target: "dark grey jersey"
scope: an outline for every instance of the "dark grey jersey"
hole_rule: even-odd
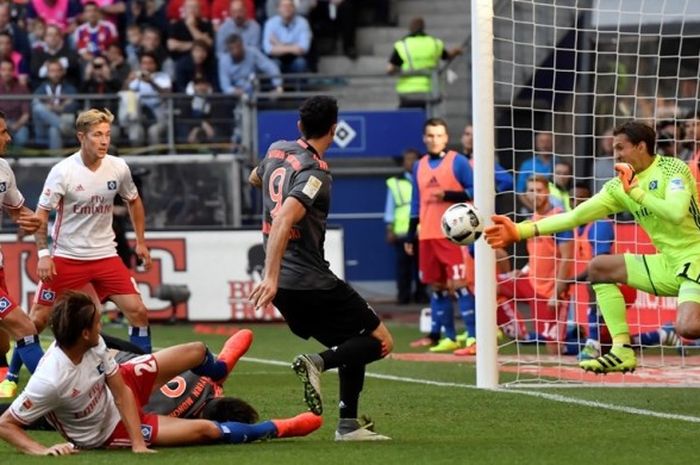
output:
[[[281,208],[285,199],[292,196],[306,207],[306,213],[300,222],[293,226],[287,248],[282,259],[279,288],[296,290],[329,289],[336,285],[338,278],[332,273],[324,256],[324,244],[327,218],[330,206],[331,183],[332,179],[327,165],[303,139],[295,141],[277,141],[271,145],[265,157],[257,168],[257,173],[262,180],[263,200],[263,231],[265,248],[275,213]]]

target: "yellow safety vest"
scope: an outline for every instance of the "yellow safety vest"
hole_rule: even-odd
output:
[[[571,209],[569,193],[567,191],[559,189],[553,182],[550,182],[549,185],[550,196],[554,197],[560,201],[563,207],[564,211],[570,211]]]
[[[409,229],[412,188],[412,183],[408,180],[404,178],[392,177],[386,180],[386,184],[392,195],[394,202],[394,215],[393,230],[394,234],[399,236],[407,234]]]
[[[435,69],[438,65],[442,56],[444,48],[444,44],[440,39],[427,35],[420,35],[416,36],[410,36],[398,41],[394,44],[394,48],[402,60],[402,71],[405,72],[427,70]],[[431,92],[432,84],[431,76],[400,76],[395,87],[398,94],[417,93],[427,93]]]

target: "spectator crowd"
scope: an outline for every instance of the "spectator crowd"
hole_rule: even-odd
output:
[[[355,36],[360,7],[371,5],[375,15],[374,22],[382,24],[388,23],[388,0],[98,0],[0,0],[0,110],[7,114],[15,150],[30,144],[41,148],[60,149],[68,142],[76,110],[87,103],[76,99],[76,94],[91,94],[90,105],[105,106],[119,116],[116,126],[118,141],[135,146],[164,142],[169,106],[161,93],[184,93],[190,97],[174,103],[181,126],[176,128],[179,140],[194,143],[217,136],[231,137],[230,117],[235,111],[234,101],[252,92],[252,76],[272,76],[269,90],[283,93],[284,85],[278,74],[314,72],[319,51],[332,54],[338,39],[346,56],[356,59]],[[235,99],[213,99],[214,92],[232,95]],[[229,118],[228,126],[209,122],[217,118]],[[317,45],[333,43],[331,48]]]

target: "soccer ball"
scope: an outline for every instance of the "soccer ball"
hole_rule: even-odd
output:
[[[441,225],[442,231],[446,238],[452,242],[459,245],[467,245],[472,243],[479,238],[483,230],[483,221],[477,209],[472,205],[465,203],[458,203],[448,208],[443,215],[441,221]]]

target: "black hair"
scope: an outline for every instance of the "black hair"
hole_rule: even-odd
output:
[[[259,419],[259,414],[250,404],[240,399],[233,397],[220,397],[213,399],[206,404],[201,413],[201,418],[218,422],[233,421],[250,424],[257,423]]]
[[[299,113],[302,133],[305,138],[310,139],[322,137],[329,133],[333,125],[337,124],[338,116],[338,105],[335,98],[328,96],[314,96],[303,102],[299,109]]]
[[[430,126],[442,126],[444,127],[446,131],[448,131],[448,127],[447,123],[444,119],[440,118],[430,118],[426,120],[424,124],[423,131],[425,134],[425,129]]]
[[[628,121],[616,127],[613,133],[614,137],[620,134],[625,134],[632,144],[637,145],[644,141],[647,151],[651,155],[653,155],[655,149],[656,133],[652,127],[645,123],[638,121]]]
[[[233,34],[228,35],[225,41],[226,45],[229,46],[235,43],[242,43],[242,39],[240,35],[235,33],[231,33]]]
[[[6,119],[6,115],[1,109],[0,111],[0,119],[4,120]]]
[[[92,327],[97,309],[90,296],[81,292],[68,291],[55,303],[50,320],[50,326],[56,340],[57,345],[61,348],[70,348],[74,346],[79,339],[83,331]]]

